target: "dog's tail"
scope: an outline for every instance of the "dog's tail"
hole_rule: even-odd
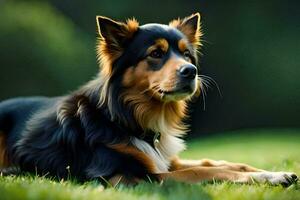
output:
[[[8,116],[9,110],[9,106],[8,101],[2,101],[4,102],[0,102],[0,171],[3,176],[3,169],[5,169],[8,165],[8,159],[7,154],[6,143],[8,132],[11,127],[9,127],[9,114]]]
[[[11,109],[11,103],[13,103],[9,100],[4,101],[0,102],[0,134],[5,134],[11,129],[10,125],[11,125],[9,114]]]

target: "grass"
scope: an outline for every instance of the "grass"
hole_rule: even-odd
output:
[[[243,200],[266,199],[279,200],[300,199],[300,184],[290,186],[288,189],[281,186],[271,186],[267,184],[244,185],[225,182],[221,183],[201,183],[192,185],[172,182],[166,182],[161,185],[157,184],[143,183],[135,187],[126,187],[121,185],[116,188],[110,188],[104,189],[95,182],[89,182],[81,185],[71,181],[64,181],[58,182],[41,177],[31,176],[14,177],[10,176],[8,177],[0,177],[0,199],[7,199],[11,200],[18,199],[28,199],[32,200],[47,199],[53,199],[57,200],[68,199],[133,199],[143,199],[147,200],[156,199],[176,199],[180,200],[185,199],[229,200],[239,199]],[[182,153],[182,157],[194,159],[204,158],[221,159],[237,162],[245,162],[252,165],[269,170],[293,171],[300,175],[300,130],[249,130],[236,132],[220,134],[212,137],[190,141],[186,152]]]

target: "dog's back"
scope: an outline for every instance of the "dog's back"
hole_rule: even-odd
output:
[[[44,106],[49,103],[50,99],[45,97],[30,97],[26,98],[16,98],[3,101],[0,104],[0,128],[1,132],[3,132],[9,135],[11,135],[8,133],[18,132],[16,131],[22,128],[19,126],[24,126],[24,121],[25,123],[26,119],[30,118],[31,114],[35,112],[40,109],[43,105]]]
[[[3,101],[0,104],[0,158],[2,165],[7,161],[4,161],[5,157],[4,153],[8,150],[7,147],[13,146],[20,136],[26,126],[26,122],[30,119],[33,114],[43,109],[52,105],[56,101],[55,98],[37,97],[24,97],[22,98],[16,98]]]

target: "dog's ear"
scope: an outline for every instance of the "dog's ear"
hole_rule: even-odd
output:
[[[133,34],[137,31],[139,25],[137,21],[134,19],[127,20],[126,24],[122,22],[117,22],[109,18],[101,16],[96,16],[96,19],[98,28],[98,32],[102,43],[107,49],[106,48],[106,53],[110,53],[115,55],[116,54],[120,54],[124,48],[128,39],[132,38]]]
[[[182,32],[193,45],[197,47],[197,46],[201,45],[200,41],[200,37],[202,36],[201,28],[200,19],[201,18],[199,13],[196,13],[182,19],[179,18],[170,22],[169,25],[176,28]]]

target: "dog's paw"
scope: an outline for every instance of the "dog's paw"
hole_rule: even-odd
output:
[[[286,187],[291,185],[292,184],[297,182],[298,181],[298,177],[295,173],[287,172],[271,172],[265,171],[263,172],[252,172],[251,171],[250,176],[255,182],[264,183],[269,183],[273,185],[278,185],[280,184]]]

